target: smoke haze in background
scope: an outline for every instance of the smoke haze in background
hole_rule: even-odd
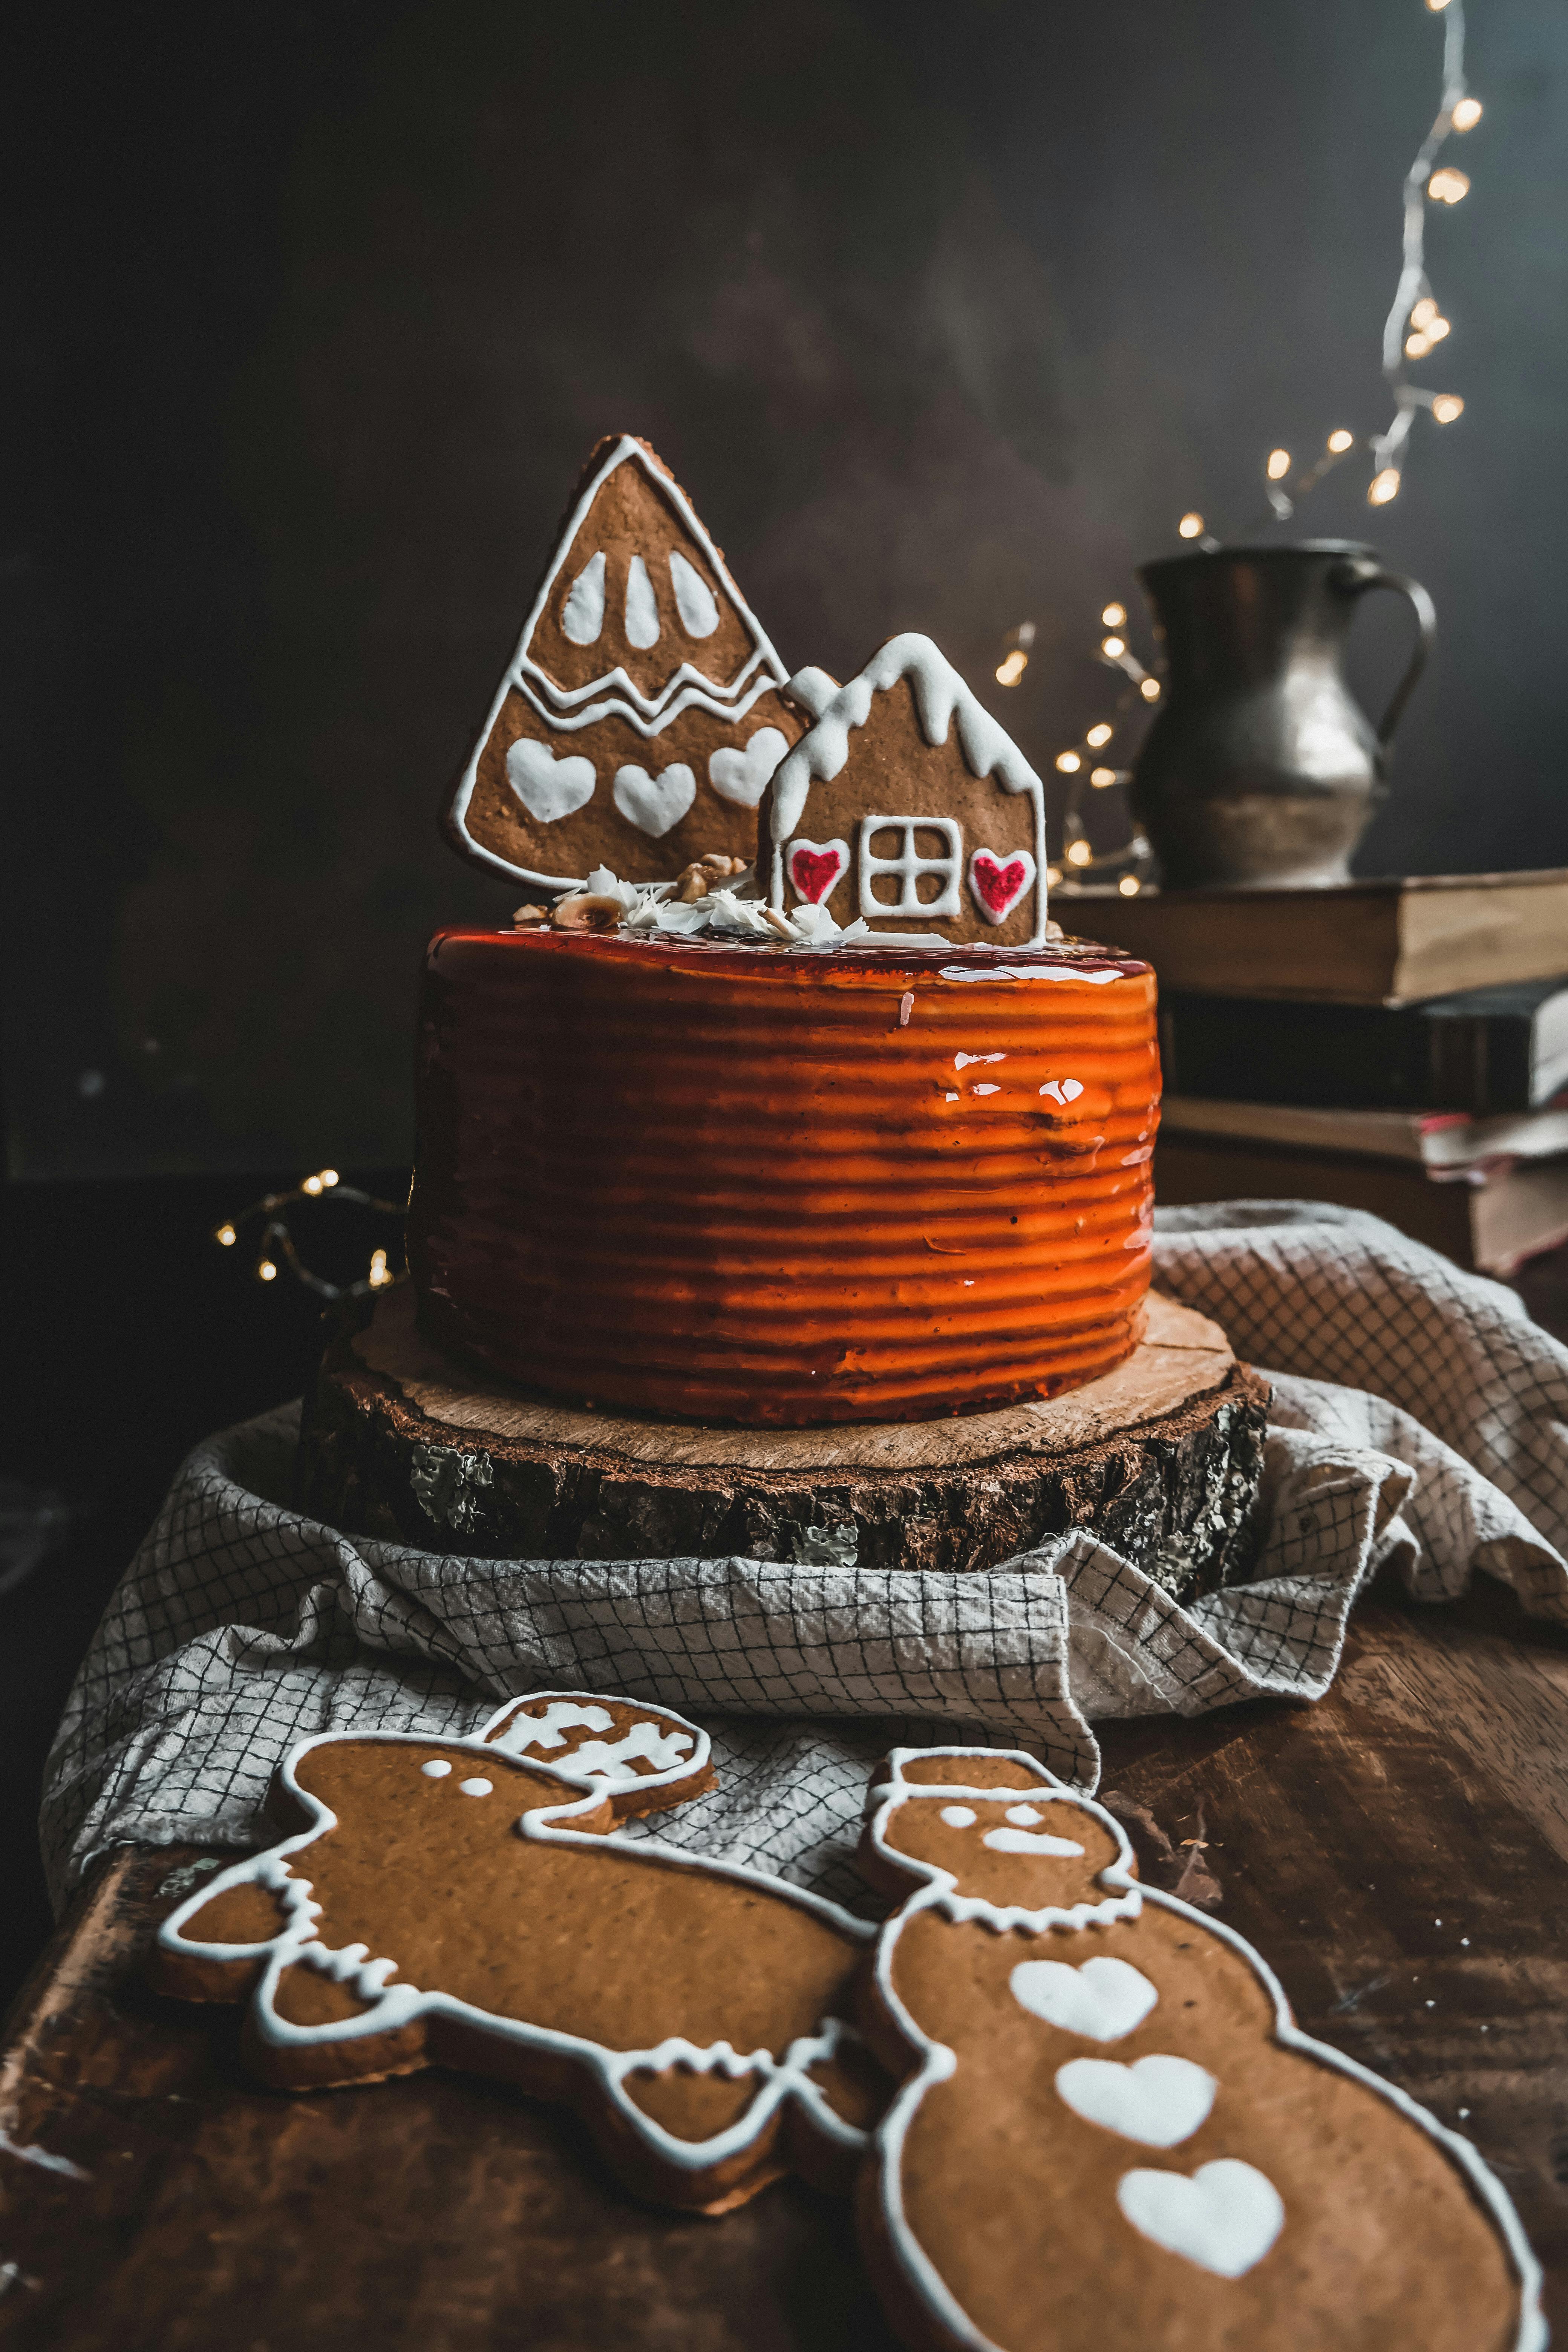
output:
[[[1257,518],[1263,454],[1387,422],[1377,349],[1398,266],[1401,179],[1437,103],[1442,25],[1415,0],[1209,0],[1166,11],[1136,0],[774,0],[763,8],[437,0],[134,11],[89,5],[35,18],[32,76],[13,75],[10,150],[28,226],[11,370],[29,450],[4,573],[14,647],[4,1077],[13,1168],[29,1175],[403,1160],[409,1151],[413,1001],[423,941],[442,920],[505,919],[517,892],[464,869],[436,840],[435,810],[509,656],[577,467],[601,432],[646,435],[689,492],[785,661],[851,671],[893,630],[931,633],[1044,769],[1110,702],[1094,651],[1100,605],[1119,596],[1150,649],[1132,573],[1194,506],[1225,535]],[[1300,512],[1297,535],[1366,537],[1436,595],[1440,646],[1398,740],[1394,796],[1359,860],[1363,872],[1568,864],[1560,727],[1563,554],[1560,406],[1568,351],[1562,158],[1568,147],[1568,19],[1548,0],[1471,0],[1469,75],[1487,112],[1460,152],[1472,194],[1429,223],[1429,268],[1454,331],[1422,374],[1467,398],[1458,425],[1418,425],[1403,497],[1373,517],[1355,465]],[[1402,664],[1409,617],[1374,598],[1357,623],[1353,675],[1374,711]],[[1040,634],[1020,688],[992,685],[1002,633],[1030,617]]]

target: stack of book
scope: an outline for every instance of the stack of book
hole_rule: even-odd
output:
[[[1159,974],[1165,1099],[1155,1170],[1158,1197],[1167,1204],[1230,1198],[1318,1198],[1371,1211],[1468,1266],[1507,1277],[1528,1258],[1568,1240],[1568,869],[1531,873],[1363,882],[1324,890],[1152,893],[1099,906],[1084,923],[1152,962]]]

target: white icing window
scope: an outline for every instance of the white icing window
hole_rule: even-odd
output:
[[[574,645],[584,646],[596,642],[602,631],[605,590],[605,556],[601,551],[594,555],[574,583],[563,604],[561,626],[565,636]]]
[[[626,632],[628,642],[636,648],[647,649],[657,643],[660,634],[660,621],[652,584],[643,557],[634,554],[629,564],[626,594]]]
[[[861,822],[858,838],[859,913],[866,918],[896,916],[936,920],[957,919],[961,913],[962,828],[956,821],[948,818],[868,815]],[[873,884],[881,876],[892,878],[898,895],[889,898],[878,894]],[[921,854],[921,837],[942,844],[936,855]]]

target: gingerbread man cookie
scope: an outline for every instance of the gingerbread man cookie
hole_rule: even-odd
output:
[[[900,2073],[916,2060],[879,2129],[861,2201],[866,2248],[893,2321],[911,2346],[977,2352],[1535,2352],[1545,2341],[1536,2269],[1508,2198],[1472,2149],[1407,2097],[1294,2026],[1279,1986],[1247,1943],[1173,1896],[1138,1885],[1127,1841],[1116,1822],[1021,1753],[940,1748],[896,1751],[872,1797],[862,1856],[869,1875],[905,1899],[880,1933],[863,2021],[874,2043]]]
[[[163,1922],[151,1969],[157,1989],[196,2000],[247,2000],[247,2061],[267,2083],[299,2089],[374,2080],[437,2062],[485,2073],[580,2110],[610,2162],[633,2189],[689,2209],[724,2211],[791,2168],[824,2186],[846,2188],[887,2090],[849,2023],[850,1979],[873,1932],[831,1903],[752,1871],[615,1835],[618,1822],[700,1795],[712,1781],[708,1736],[673,1712],[595,1695],[545,1692],[506,1703],[476,1739],[333,1732],[305,1739],[279,1768],[268,1809],[293,1834],[220,1873]]]
[[[684,493],[647,444],[625,435],[603,439],[591,454],[513,655],[471,752],[447,796],[441,824],[452,845],[475,863],[540,891],[574,887],[598,866],[635,883],[668,879],[709,852],[752,859],[757,806],[775,766],[805,728],[805,714],[781,692],[786,672]]]

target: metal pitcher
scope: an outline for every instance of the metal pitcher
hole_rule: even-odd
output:
[[[1389,743],[1435,640],[1436,616],[1431,598],[1416,582],[1384,569],[1374,550],[1356,542],[1321,540],[1265,547],[1226,547],[1154,561],[1139,571],[1169,665],[1165,695],[1136,763],[1131,801],[1161,860],[1166,887],[1226,886],[1240,888],[1334,884],[1348,878],[1349,859],[1385,793]],[[1409,600],[1419,633],[1406,668],[1376,730],[1349,691],[1342,671],[1342,653],[1360,598],[1372,588],[1389,588]]]

